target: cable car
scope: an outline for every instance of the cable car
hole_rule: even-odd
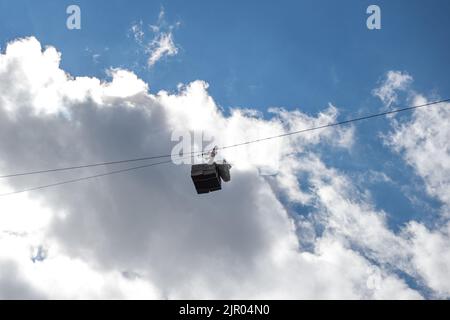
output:
[[[231,179],[230,172],[231,166],[224,159],[222,163],[218,163],[214,162],[214,158],[217,152],[217,146],[210,153],[209,163],[192,165],[191,170],[191,177],[195,187],[198,194],[203,194],[220,190],[222,189],[221,185],[223,181],[228,183]]]

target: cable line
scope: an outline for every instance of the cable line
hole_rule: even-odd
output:
[[[337,126],[359,121],[370,119],[387,115],[397,113],[408,111],[442,103],[446,102],[450,102],[450,98],[419,105],[413,106],[397,109],[376,114],[373,114],[361,117],[328,124],[320,126],[299,130],[278,135],[249,141],[223,147],[219,147],[218,149],[221,150],[250,144],[269,140],[298,134],[311,131]]]
[[[0,176],[0,178],[8,178],[22,176],[39,174],[44,173],[48,173],[61,171],[65,171],[92,167],[103,166],[117,164],[125,163],[142,161],[147,160],[161,159],[162,158],[170,157],[172,155],[160,155],[158,156],[153,156],[122,160],[105,162],[90,164],[75,166],[66,167],[51,169],[19,173],[12,174]]]
[[[157,165],[164,164],[172,162],[170,159],[166,161],[158,162],[145,165],[137,166],[129,168],[112,171],[100,174],[93,175],[91,176],[87,176],[75,179],[67,180],[55,183],[44,185],[39,186],[21,190],[11,192],[2,194],[0,194],[0,197],[3,197],[12,195],[26,192],[31,191],[39,190],[47,188],[59,186],[63,185],[92,179],[120,173],[128,172],[134,170],[151,167]]]
[[[47,188],[54,187],[86,180],[90,180],[95,178],[127,172],[131,171],[150,167],[163,164],[171,163],[173,159],[159,162],[143,165],[122,169],[111,171],[105,173],[88,176],[83,177],[54,183],[20,190],[2,194],[0,194],[0,197],[4,197],[25,192],[39,190]],[[179,160],[190,158],[192,156],[187,156],[183,157],[176,158]]]
[[[222,150],[250,144],[293,135],[300,134],[306,132],[318,130],[331,127],[343,125],[355,122],[374,118],[396,113],[408,111],[438,104],[446,102],[450,102],[450,98],[419,105],[401,108],[351,119],[310,128],[290,132],[278,135],[244,142],[217,148],[218,150]],[[160,155],[122,160],[105,162],[60,168],[10,174],[1,176],[0,178],[7,178],[45,173],[93,167],[124,163],[158,159],[170,157],[173,155],[168,154],[166,155]],[[36,190],[56,186],[95,178],[149,167],[171,162],[171,160],[167,160],[165,161],[118,170],[92,176],[88,176],[80,178],[42,186],[5,194],[0,194],[0,197],[17,193]],[[183,158],[188,158],[195,154],[203,154],[209,151],[194,151],[187,153],[188,157]]]

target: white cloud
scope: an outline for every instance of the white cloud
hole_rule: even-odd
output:
[[[160,166],[147,170],[0,199],[3,223],[0,229],[0,262],[10,276],[0,278],[0,297],[125,298],[132,297],[161,298],[422,298],[395,273],[399,270],[423,281],[440,296],[448,296],[447,285],[437,281],[446,272],[439,265],[427,263],[428,251],[436,247],[431,256],[438,260],[438,250],[448,251],[443,233],[429,232],[421,226],[410,223],[403,233],[395,234],[387,226],[385,213],[372,208],[369,195],[357,191],[348,177],[324,164],[314,146],[351,148],[355,129],[349,127],[311,132],[280,140],[278,150],[266,144],[258,149],[230,149],[223,155],[233,163],[232,180],[222,191],[200,197],[196,195],[189,176],[189,166]],[[148,93],[148,85],[127,70],[111,69],[111,82],[86,77],[71,78],[59,66],[59,53],[53,48],[42,49],[37,39],[29,38],[10,43],[5,54],[0,55],[0,82],[13,89],[0,91],[0,137],[0,166],[0,171],[5,173],[170,152],[172,130],[203,131],[224,145],[335,122],[338,108],[330,106],[314,118],[297,111],[274,109],[271,119],[254,117],[254,113],[237,109],[225,117],[208,92],[206,83],[199,80],[180,88],[178,92]],[[27,187],[92,173],[85,171],[0,181],[5,190]],[[299,221],[279,199],[284,193],[292,202],[312,206],[311,220]],[[278,151],[281,159],[278,176],[266,178],[258,176],[257,165],[263,165]],[[31,262],[32,249],[44,246],[49,254],[43,261]],[[308,251],[300,250],[299,242],[307,241],[312,248]],[[251,163],[251,154],[259,154],[260,164]],[[302,239],[297,234],[302,228],[309,231]],[[34,65],[47,65],[46,69],[36,72]],[[321,224],[323,233],[316,232],[314,224]],[[25,91],[25,84],[34,89]]]
[[[438,297],[445,298],[450,295],[450,281],[449,277],[450,271],[450,224],[448,223],[434,230],[430,230],[420,223],[413,222],[408,225],[407,231],[410,238],[410,244],[413,251],[413,263],[416,267],[418,272],[423,278],[426,284],[435,291]]]
[[[420,223],[412,221],[406,226],[404,235],[408,241],[407,245],[411,253],[412,264],[427,286],[434,290],[439,297],[450,297],[450,237],[449,233],[450,199],[450,131],[448,124],[450,120],[450,103],[442,103],[423,109],[414,110],[410,121],[402,122],[395,119],[390,119],[394,130],[384,137],[386,144],[403,157],[407,163],[424,182],[423,189],[431,196],[437,199],[442,203],[441,216],[434,227],[427,227]],[[409,94],[412,105],[426,104],[429,100],[409,89]],[[408,82],[412,81],[412,77],[408,76]],[[401,86],[399,90],[405,90]]]
[[[409,86],[413,79],[408,73],[399,71],[388,71],[384,79],[379,87],[373,90],[373,94],[378,97],[382,100],[384,104],[388,106],[394,103],[396,103],[398,98],[397,91],[406,90],[408,86]]]
[[[450,129],[448,125],[450,118],[450,103],[443,103],[423,110],[418,110],[414,112],[411,121],[404,123],[393,122],[395,130],[392,135],[386,137],[386,142],[396,151],[402,154],[409,165],[413,167],[419,176],[425,180],[426,191],[432,196],[437,198],[450,206]],[[413,100],[413,105],[424,104],[428,102],[424,97],[417,94]]]
[[[175,44],[173,40],[173,36],[171,32],[167,33],[161,33],[157,35],[153,41],[149,44],[148,51],[150,55],[148,59],[148,65],[151,67],[164,56],[173,56],[178,53],[178,49]]]
[[[142,45],[143,43],[145,34],[143,30],[143,22],[141,21],[138,22],[140,23],[136,23],[131,26],[130,31],[131,31],[135,41],[139,44]]]
[[[428,286],[434,289],[441,297],[448,297],[450,293],[450,240],[450,225],[449,221],[450,213],[450,184],[449,175],[450,153],[449,139],[447,124],[450,119],[449,104],[424,112],[417,112],[411,122],[397,127],[389,142],[394,149],[402,154],[408,164],[414,167],[415,171],[424,181],[424,188],[429,194],[442,202],[441,217],[434,228],[427,227],[418,223],[411,223],[407,229],[411,239],[411,246],[414,253],[413,260],[418,269],[419,274],[423,277]]]
[[[147,36],[142,21],[131,26],[130,30],[136,43],[142,47],[148,56],[147,63],[149,67],[151,67],[164,57],[173,56],[178,54],[179,49],[174,41],[173,30],[181,24],[178,22],[173,25],[168,25],[165,19],[165,12],[163,8],[161,8],[156,25],[150,25],[149,28],[153,34],[153,38],[150,42],[146,40]]]

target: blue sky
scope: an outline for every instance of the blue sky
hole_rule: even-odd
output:
[[[154,90],[175,88],[178,83],[201,79],[210,83],[210,91],[222,107],[243,106],[264,109],[271,106],[301,107],[303,111],[314,113],[330,101],[352,111],[364,105],[374,105],[369,91],[387,70],[406,70],[416,78],[415,85],[419,91],[449,92],[450,88],[447,72],[449,67],[448,53],[450,49],[447,32],[450,23],[447,18],[450,7],[449,1],[437,0],[430,3],[423,1],[376,1],[382,10],[382,30],[370,31],[366,28],[366,8],[372,1],[349,1],[345,3],[330,1],[282,1],[277,3],[254,1],[133,1],[131,6],[121,1],[41,1],[14,1],[0,1],[0,39],[2,44],[19,36],[36,35],[43,43],[57,46],[63,55],[62,66],[73,74],[105,76],[104,69],[110,66],[121,66],[133,69],[135,44],[128,36],[128,30],[133,22],[141,20],[146,24],[155,23],[162,5],[165,9],[168,23],[181,22],[180,26],[173,34],[181,49],[180,54],[150,70],[135,70]],[[78,4],[82,11],[82,31],[70,31],[65,28],[65,8],[70,4]],[[102,54],[99,64],[94,64],[85,48]]]
[[[372,93],[389,70],[405,71],[414,78],[412,85],[413,90],[432,97],[448,98],[450,94],[450,44],[448,32],[450,28],[450,2],[445,0],[423,1],[312,1],[181,1],[129,1],[111,0],[79,1],[50,1],[0,0],[0,45],[3,51],[7,43],[19,37],[34,36],[43,44],[56,47],[62,54],[61,68],[75,76],[92,76],[109,80],[106,70],[111,67],[119,67],[132,71],[149,84],[152,93],[162,90],[175,92],[179,83],[186,84],[199,79],[209,83],[209,93],[228,116],[230,108],[252,108],[261,111],[266,118],[271,118],[267,110],[271,107],[281,107],[291,110],[297,109],[312,116],[322,111],[331,103],[339,108],[339,120],[382,110],[382,103]],[[370,190],[375,208],[386,212],[390,229],[398,232],[408,221],[417,220],[429,226],[435,223],[442,203],[425,192],[421,179],[405,161],[384,144],[379,136],[392,130],[390,121],[382,118],[356,125],[356,142],[350,150],[317,145],[324,163],[352,177],[361,191]],[[175,26],[172,31],[178,54],[163,58],[150,68],[146,63],[146,54],[136,42],[130,30],[132,26],[141,22],[149,39],[153,35],[147,26],[156,23],[163,7],[166,26]],[[75,3],[81,8],[82,30],[67,30],[66,25],[66,7]],[[366,9],[371,3],[381,7],[381,30],[368,30],[366,26]],[[389,182],[367,178],[369,172],[382,172],[393,180]],[[311,213],[311,207],[293,206],[299,215]],[[409,114],[398,116],[400,122],[408,120]],[[405,279],[412,287],[417,285],[412,279]],[[404,105],[406,101],[403,96],[399,104]]]

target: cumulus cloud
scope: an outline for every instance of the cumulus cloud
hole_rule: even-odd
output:
[[[0,299],[4,300],[15,299],[42,299],[46,297],[43,294],[38,292],[25,281],[24,280],[22,275],[18,274],[16,265],[12,262],[8,261],[0,261],[0,271],[1,269],[0,278]]]
[[[352,148],[354,129],[337,127],[280,140],[273,145],[228,150],[222,154],[233,164],[232,180],[221,192],[197,196],[189,178],[189,165],[161,165],[144,170],[36,192],[1,198],[0,264],[7,266],[12,277],[0,277],[0,292],[14,287],[15,297],[82,298],[365,298],[420,299],[422,295],[410,287],[397,273],[404,272],[422,281],[440,296],[448,295],[447,284],[437,281],[446,271],[440,265],[427,262],[430,250],[447,250],[444,233],[412,222],[401,232],[395,233],[388,228],[384,212],[375,209],[367,195],[357,190],[345,174],[327,166],[321,159],[321,150],[329,148]],[[275,107],[267,120],[247,110],[235,109],[226,117],[208,93],[208,85],[200,80],[180,87],[178,91],[151,93],[147,84],[127,70],[111,69],[109,82],[87,77],[72,77],[59,67],[60,55],[54,47],[43,48],[34,37],[11,42],[0,60],[0,104],[0,172],[6,173],[167,153],[173,145],[171,139],[173,131],[202,132],[222,146],[333,122],[337,119],[338,109],[331,104],[315,117]],[[98,168],[50,175],[40,175],[0,181],[0,187],[4,192],[108,170]],[[269,177],[259,175],[257,168],[266,165],[273,153],[279,153],[278,175]],[[293,204],[309,208],[308,214],[300,216]],[[40,246],[46,253],[40,260],[32,259]],[[259,162],[255,163],[251,157],[257,153]],[[35,70],[44,64],[46,69]]]
[[[442,104],[423,110],[419,110],[413,113],[412,120],[404,123],[394,122],[395,131],[385,141],[396,151],[403,154],[407,163],[413,167],[419,176],[425,180],[427,191],[430,195],[437,198],[446,204],[450,204],[450,147],[449,143],[450,139],[450,129],[448,125],[450,118],[450,103],[442,103]],[[426,98],[420,95],[416,95],[413,100],[413,105],[424,104],[428,102]]]
[[[442,203],[441,216],[435,227],[428,228],[418,223],[412,223],[408,228],[414,253],[414,263],[429,286],[437,291],[442,296],[447,298],[450,294],[450,281],[449,277],[450,271],[450,188],[450,132],[448,125],[450,118],[450,104],[444,102],[443,104],[422,112],[415,112],[411,121],[400,124],[395,121],[393,133],[386,137],[386,141],[394,150],[402,155],[406,161],[424,181],[424,188],[429,195],[436,198]],[[413,99],[418,103],[426,102],[425,97],[417,96]]]
[[[427,286],[433,289],[438,296],[446,297],[450,296],[450,254],[449,220],[450,214],[450,131],[448,125],[450,118],[450,103],[442,103],[426,109],[414,111],[409,121],[400,121],[392,117],[391,121],[393,129],[391,133],[384,136],[385,143],[404,158],[406,162],[423,181],[425,191],[431,196],[440,201],[442,205],[440,211],[441,215],[434,226],[426,226],[418,222],[412,221],[406,226],[404,235],[408,240],[408,247],[411,252],[412,264]],[[407,90],[412,105],[424,104],[430,101],[422,95],[416,93],[410,88],[406,86],[401,86],[394,90]],[[407,76],[407,82],[411,82],[413,77]],[[392,71],[388,75],[401,73]],[[384,91],[383,87],[377,91]]]

